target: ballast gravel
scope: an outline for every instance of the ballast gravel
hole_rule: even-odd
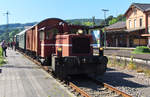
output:
[[[137,73],[136,71],[132,70],[125,69],[118,67],[110,67],[106,70],[108,71],[102,76],[97,77],[98,80],[102,81],[111,85],[112,85],[120,90],[129,94],[134,97],[150,97],[150,77],[147,76],[143,73]]]

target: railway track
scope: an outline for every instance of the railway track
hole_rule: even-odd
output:
[[[81,78],[72,80],[73,81],[69,82],[69,86],[73,88],[72,89],[78,92],[81,92],[76,96],[80,95],[78,96],[82,95],[84,97],[132,97],[132,96],[119,90],[112,86],[106,83],[101,82],[91,77],[83,78],[83,76],[81,80]]]
[[[112,86],[106,83],[101,82],[91,77],[86,77],[88,78],[77,79],[73,80],[72,78],[71,81],[68,81],[62,84],[66,87],[67,84],[68,89],[72,92],[77,96],[80,97],[80,96],[83,97],[132,97],[132,96],[119,90]],[[51,74],[51,73],[48,67],[47,66],[43,67],[41,64],[41,63],[34,59],[30,57],[19,51],[17,52],[19,52],[25,56],[27,58],[33,62],[38,65],[49,73]]]

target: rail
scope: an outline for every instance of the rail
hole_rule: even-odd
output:
[[[109,84],[101,82],[100,81],[93,78],[90,78],[91,80],[98,84],[102,85],[106,88],[107,88],[112,91],[116,92],[118,94],[122,95],[124,97],[132,97],[132,96],[119,90],[114,87],[109,85]]]
[[[91,96],[81,89],[75,85],[73,83],[69,82],[69,86],[76,91],[82,95],[82,96],[87,97],[91,97]]]

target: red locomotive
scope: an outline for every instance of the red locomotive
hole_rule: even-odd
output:
[[[57,76],[61,78],[65,78],[67,75],[82,74],[92,74],[90,73],[97,74],[103,74],[106,70],[108,60],[107,57],[103,56],[103,51],[99,51],[102,52],[99,56],[93,56],[93,48],[92,44],[93,42],[92,35],[88,35],[89,27],[87,26],[71,25],[60,19],[56,18],[51,18],[43,21],[26,30],[20,33],[24,33],[22,34],[24,35],[18,34],[20,38],[19,39],[18,44],[23,43],[24,43],[24,48],[18,47],[24,50],[28,54],[34,58],[36,58],[40,60],[43,59],[43,65],[47,65],[51,67],[53,71]],[[21,36],[24,36],[24,41],[23,39]]]

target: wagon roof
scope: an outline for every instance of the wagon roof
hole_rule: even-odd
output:
[[[45,22],[52,21],[53,20],[59,22],[59,25],[62,23],[68,24],[68,25],[73,27],[74,25],[76,27],[89,28],[89,26],[79,25],[77,25],[69,24],[65,21],[61,19],[57,18],[48,18],[34,25],[30,28],[28,29],[34,28],[32,27],[38,26]]]
[[[29,28],[30,29],[36,26],[38,26],[47,21],[55,20],[59,21],[63,23],[68,23],[62,20],[63,19],[55,18],[48,18],[36,24]]]

